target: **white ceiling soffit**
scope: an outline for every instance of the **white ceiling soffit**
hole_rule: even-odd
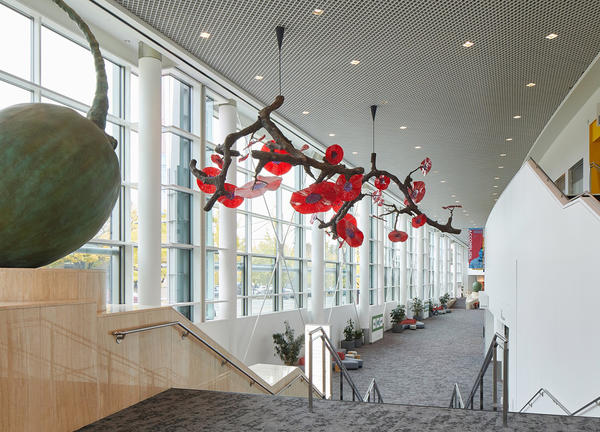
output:
[[[428,155],[433,161],[433,171],[426,179],[428,191],[422,207],[431,216],[444,216],[441,206],[459,201],[467,212],[459,211],[454,223],[459,227],[483,226],[496,197],[516,172],[546,122],[600,50],[600,8],[597,0],[509,0],[481,1],[419,0],[342,1],[208,0],[117,0],[121,5],[267,105],[278,93],[275,27],[282,24],[286,29],[283,56],[283,93],[287,99],[279,113],[325,145],[336,143],[343,145],[349,162],[368,167],[371,139],[369,104],[378,104],[376,149],[380,168],[391,170],[401,177]],[[320,17],[313,14],[314,7],[324,10]],[[208,39],[200,37],[201,32],[211,33]],[[544,37],[552,33],[559,35],[552,40]],[[467,41],[474,42],[470,48],[461,46]]]

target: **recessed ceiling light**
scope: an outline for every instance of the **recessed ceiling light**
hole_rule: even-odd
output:
[[[324,12],[324,10],[320,9],[314,9],[312,13],[314,15],[319,16],[323,14]]]
[[[503,166],[498,166],[499,169],[503,169],[505,167]]]
[[[307,115],[311,112],[307,111],[303,111],[302,113],[303,115]]]
[[[439,173],[439,171],[435,170],[432,172],[435,174]]]
[[[352,152],[353,155],[357,155],[359,153],[355,151]]]
[[[420,149],[423,147],[419,146],[415,146],[414,148],[416,149]]]
[[[512,141],[514,139],[512,138],[507,138],[504,140],[508,141]]]
[[[529,83],[525,85],[528,87],[533,87],[537,84],[533,82],[529,82]]]
[[[444,183],[446,182],[446,180],[442,180],[439,182]]]
[[[330,133],[328,134],[330,137],[334,137],[335,135],[335,133]]]
[[[257,80],[262,80],[264,77],[261,75],[256,75],[254,78]]]
[[[523,116],[519,115],[515,115],[514,114],[513,119],[519,119]]]
[[[548,34],[545,38],[550,40],[555,39],[558,35],[553,33],[549,33],[551,34]]]
[[[201,32],[200,35],[201,38],[208,39],[210,37],[210,33],[206,32]]]
[[[450,196],[454,198],[457,196],[454,194],[453,194]]]
[[[468,217],[470,215],[467,213],[464,215]]]
[[[473,46],[474,44],[474,43],[470,41],[467,41],[461,45],[464,47],[468,47],[466,48]]]
[[[458,200],[456,200],[455,203],[460,203],[460,201]]]
[[[353,65],[358,65],[360,62],[360,60],[352,60],[350,63]]]
[[[403,130],[407,129],[407,126],[400,126],[399,129]]]
[[[501,178],[499,177],[494,177],[495,180],[499,180]]]
[[[494,191],[493,195],[497,195],[496,191],[495,193]]]
[[[505,153],[503,153],[499,155],[501,156],[499,157],[504,157],[508,154]]]
[[[492,187],[497,188],[498,188],[498,185],[495,185]]]

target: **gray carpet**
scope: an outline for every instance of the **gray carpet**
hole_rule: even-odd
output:
[[[453,313],[425,319],[425,330],[406,330],[400,334],[385,332],[383,340],[357,349],[364,362],[364,368],[357,370],[349,371],[360,392],[364,395],[372,378],[376,379],[385,402],[404,404],[448,407],[452,394],[454,383],[458,383],[463,398],[465,402],[483,362],[484,350],[483,328],[484,310],[453,309]],[[491,409],[492,394],[491,365],[484,381],[484,409]],[[339,373],[334,373],[333,388],[334,399],[339,400]],[[348,385],[344,385],[344,399],[351,399],[352,395]],[[479,393],[477,393],[475,406],[479,409]],[[497,394],[501,395],[501,384],[499,383]]]
[[[354,431],[375,431],[379,432],[398,431],[458,431],[462,432],[497,431],[533,431],[537,432],[580,431],[600,431],[600,420],[592,418],[537,415],[533,414],[509,414],[509,428],[502,428],[500,414],[486,411],[454,410],[442,408],[384,404],[370,404],[334,401],[315,401],[314,413],[308,414],[307,399],[192,390],[171,389],[81,429],[85,431],[109,431],[113,432],[134,431],[215,431],[219,432],[258,431],[302,432],[313,431],[341,432]]]

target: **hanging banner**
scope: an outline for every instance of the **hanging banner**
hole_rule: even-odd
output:
[[[484,270],[484,243],[483,228],[470,228],[469,231],[469,269]]]

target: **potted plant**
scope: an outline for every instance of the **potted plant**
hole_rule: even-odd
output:
[[[445,294],[439,298],[440,303],[443,308],[445,309],[447,308],[447,304],[450,298],[450,295],[447,293]]]
[[[363,330],[359,328],[354,331],[354,336],[355,348],[361,347],[363,344]]]
[[[422,319],[422,315],[424,308],[423,302],[418,298],[414,298],[412,302],[411,308],[413,312],[413,318],[419,320],[417,319]]]
[[[294,331],[290,326],[288,322],[284,320],[285,328],[285,332],[272,335],[275,346],[275,351],[285,365],[292,366],[297,363],[301,347],[304,343],[303,336],[296,338],[294,336]]]
[[[429,314],[430,317],[434,315],[435,315],[435,313],[434,304],[432,299],[429,299],[426,303],[426,304]]]
[[[352,319],[349,319],[346,326],[343,331],[345,339],[341,342],[341,347],[350,350],[355,348],[354,331],[354,325]]]
[[[404,329],[400,322],[404,320],[406,316],[405,309],[404,305],[399,305],[392,310],[390,314],[392,325],[392,333],[401,333]]]

